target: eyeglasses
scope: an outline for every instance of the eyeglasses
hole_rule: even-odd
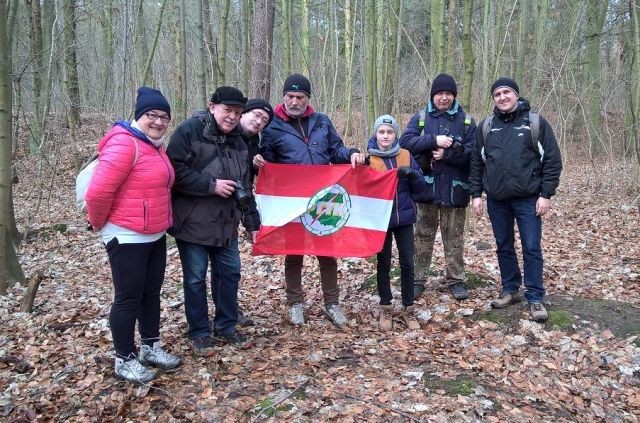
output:
[[[148,112],[144,114],[148,119],[154,122],[159,119],[163,124],[167,124],[171,121],[171,117],[167,115],[162,115],[162,116],[152,112]]]
[[[266,124],[269,122],[269,118],[267,117],[265,117],[255,110],[251,110],[251,112],[255,119],[258,119],[262,124]]]

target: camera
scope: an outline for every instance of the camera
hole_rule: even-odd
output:
[[[236,188],[233,193],[233,197],[239,207],[243,207],[248,205],[251,195],[244,187],[242,183],[238,180],[235,181]]]
[[[464,152],[464,147],[462,143],[462,137],[458,135],[454,136],[452,136],[453,142],[450,148],[452,148],[454,152],[455,156],[461,156]]]

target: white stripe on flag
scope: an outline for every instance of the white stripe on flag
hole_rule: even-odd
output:
[[[299,216],[305,213],[309,202],[309,198],[303,197],[295,197],[275,196],[256,194],[255,197],[261,219],[262,225],[279,227],[295,220],[299,220]],[[382,231],[386,232],[388,228],[390,211],[392,207],[393,201],[359,196],[351,196],[351,207],[350,216],[345,226]]]

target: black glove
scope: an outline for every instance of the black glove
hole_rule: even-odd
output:
[[[397,174],[399,178],[406,178],[411,181],[416,180],[419,176],[417,172],[415,170],[408,166],[402,166],[404,167],[399,167],[397,170]]]

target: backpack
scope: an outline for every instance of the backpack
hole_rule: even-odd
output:
[[[426,115],[426,108],[425,108],[420,111],[419,117],[419,121],[418,123],[420,131],[420,135],[424,134],[425,121]],[[465,127],[464,134],[465,136],[471,124],[471,119],[465,112],[464,115],[464,125]]]
[[[538,113],[529,111],[528,115],[525,119],[525,123],[530,127],[532,143],[533,150],[540,156],[540,161],[542,161],[543,151],[539,143],[540,129],[540,117]],[[482,143],[480,149],[483,161],[487,161],[484,152],[484,147],[489,132],[491,129],[494,115],[492,112],[483,122],[481,130],[482,130]]]
[[[86,202],[85,198],[91,181],[99,162],[99,157],[98,153],[96,153],[83,164],[76,178],[75,190],[76,194],[76,206],[79,211],[86,212]],[[138,157],[138,145],[134,138],[131,139],[135,147],[135,154],[133,163],[131,169],[136,164]]]

